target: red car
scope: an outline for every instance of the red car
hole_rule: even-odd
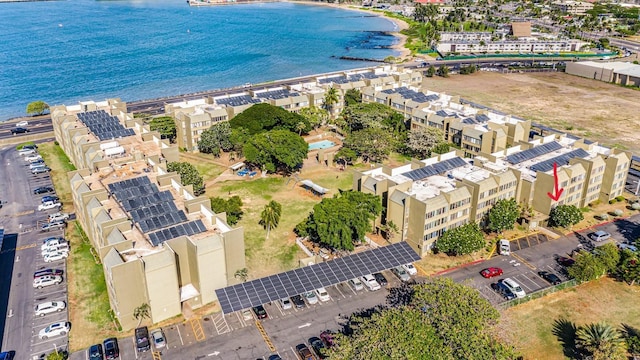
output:
[[[481,271],[480,274],[485,278],[490,278],[502,275],[503,274],[503,270],[501,268],[495,267],[490,267]]]

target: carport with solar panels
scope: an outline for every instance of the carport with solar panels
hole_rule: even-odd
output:
[[[151,183],[148,177],[143,176],[125,180],[107,185],[109,190],[131,216],[134,222],[144,234],[148,235],[152,244],[156,246],[168,240],[181,236],[198,234],[207,231],[201,220],[189,221],[184,211],[177,209],[171,192],[167,190],[160,192],[155,184]]]
[[[82,112],[77,114],[80,121],[85,124],[96,137],[101,141],[127,137],[135,135],[134,130],[126,128],[122,125],[117,117],[110,115],[105,110],[98,110],[96,111]]]
[[[219,289],[215,291],[223,313],[227,314],[307,292],[323,287],[329,287],[356,278],[420,260],[419,255],[405,242],[402,242],[354,254],[344,257],[308,266],[235,285]]]

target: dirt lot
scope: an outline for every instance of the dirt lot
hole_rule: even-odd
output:
[[[455,75],[448,78],[426,78],[423,85],[426,89],[460,96],[468,100],[488,106],[504,112],[545,124],[603,144],[640,153],[640,134],[637,130],[640,125],[640,119],[637,115],[640,111],[640,91],[625,88],[615,85],[560,73],[504,74],[481,72],[473,75]]]

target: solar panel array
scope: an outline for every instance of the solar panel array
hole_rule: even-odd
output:
[[[343,84],[350,82],[350,81],[347,77],[343,75],[344,76],[339,76],[321,79],[318,82],[321,84],[326,84],[330,83]]]
[[[134,129],[127,129],[120,123],[118,118],[110,115],[103,110],[96,110],[98,111],[82,112],[77,114],[78,118],[90,129],[92,133],[102,141],[107,140],[131,136],[135,135]]]
[[[235,96],[227,98],[220,99],[216,99],[215,102],[220,105],[234,106],[239,106],[251,104],[260,103],[262,100],[255,99],[248,95],[243,95],[239,96]]]
[[[374,273],[419,260],[420,256],[405,242],[401,242],[390,245],[358,253],[345,257],[300,268],[216,290],[216,295],[224,313],[228,314],[240,310],[268,303],[276,300],[290,297],[320,288],[334,285],[365,275]]]
[[[201,220],[196,220],[185,223],[182,223],[174,226],[156,231],[148,234],[151,242],[155,246],[156,246],[168,240],[182,236],[188,236],[204,232],[206,231],[206,227]]]
[[[445,173],[450,170],[467,165],[467,163],[463,159],[459,157],[455,157],[450,159],[444,160],[432,165],[430,165],[401,174],[415,181],[423,179],[432,176]]]
[[[509,163],[514,164],[518,164],[545,154],[561,149],[562,145],[555,141],[548,143],[542,145],[536,146],[530,149],[518,152],[507,156],[506,159]]]
[[[130,213],[133,220],[139,227],[142,232],[149,235],[151,242],[156,246],[165,241],[183,235],[191,235],[206,231],[204,224],[199,220],[185,223],[188,219],[184,211],[177,209],[170,191],[159,191],[156,185],[151,182],[148,177],[143,176],[125,180],[108,185],[110,191],[122,205],[126,211]]]
[[[388,94],[392,94],[396,93],[401,95],[405,99],[410,99],[420,103],[429,102],[434,101],[439,99],[439,96],[434,94],[429,95],[409,89],[406,87],[398,87],[400,88],[383,90],[382,92]]]
[[[282,89],[278,90],[274,90],[258,93],[256,95],[257,97],[265,99],[281,99],[295,96],[299,96],[299,93],[295,92],[290,92],[289,90],[285,89]]]
[[[568,165],[570,159],[578,157],[581,158],[587,158],[590,154],[583,149],[577,149],[567,153],[538,163],[531,166],[530,169],[534,171],[546,172],[552,170],[555,162],[559,166]]]

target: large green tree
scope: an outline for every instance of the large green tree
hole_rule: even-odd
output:
[[[567,228],[578,223],[584,219],[582,212],[576,206],[572,205],[560,205],[551,210],[549,217],[549,225],[558,227],[562,227]]]
[[[620,256],[620,265],[617,271],[617,276],[630,285],[634,285],[636,283],[640,283],[640,259],[637,252],[626,249],[621,251]]]
[[[286,110],[280,107],[271,105],[266,103],[260,103],[254,105],[232,118],[229,122],[232,129],[243,128],[251,135],[266,131],[275,130],[286,130],[298,133],[297,125],[302,121],[305,125],[305,133],[311,130],[311,126],[306,118],[300,115]]]
[[[436,241],[435,246],[438,251],[450,255],[463,255],[472,253],[481,249],[486,245],[483,235],[477,223],[473,222],[452,229],[446,230]]]
[[[624,339],[621,335],[619,331],[607,324],[603,323],[594,323],[582,326],[576,331],[576,346],[583,355],[585,359],[596,360],[623,360],[627,359],[626,354],[626,344]]]
[[[352,150],[366,162],[376,162],[384,160],[390,153],[394,147],[395,143],[393,138],[386,129],[375,127],[370,127],[365,129],[353,132],[348,134],[344,141],[343,146]]]
[[[407,130],[402,116],[392,108],[386,105],[378,103],[356,103],[344,109],[341,114],[343,128],[348,131],[356,131],[371,127],[380,128],[385,128],[392,131],[401,132],[406,132]]]
[[[620,251],[614,243],[608,243],[600,246],[595,249],[594,254],[596,258],[604,267],[607,273],[614,273],[617,268],[620,261]]]
[[[220,154],[221,150],[227,152],[233,150],[233,144],[231,141],[231,128],[229,122],[225,121],[226,122],[220,122],[213,125],[202,133],[198,142],[198,148],[200,152],[208,153],[218,157]]]
[[[428,126],[426,127],[418,127],[410,130],[409,133],[406,146],[410,150],[410,154],[420,159],[430,158],[433,148],[444,140],[444,134],[443,130],[435,127]]]
[[[316,129],[328,121],[329,117],[329,113],[324,109],[312,106],[308,107],[300,109],[300,115],[304,117],[309,123],[312,129]]]
[[[491,327],[499,319],[499,313],[477,291],[446,278],[437,278],[422,284],[406,285],[401,288],[392,288],[389,297],[389,307],[381,307],[350,316],[345,326],[347,335],[340,334],[336,335],[336,346],[329,350],[330,359],[350,360],[389,359],[417,360],[428,359],[464,359],[475,360],[498,359],[514,359],[518,357],[513,350],[497,341],[491,335]]]
[[[243,152],[247,162],[257,166],[269,172],[274,172],[278,171],[287,174],[293,172],[295,168],[299,167],[307,157],[308,149],[308,144],[299,135],[286,130],[273,130],[267,132],[256,134],[251,137],[243,147]]]
[[[594,280],[606,274],[606,269],[603,263],[594,255],[586,251],[580,251],[575,258],[575,263],[568,268],[567,271],[570,276],[581,282]]]
[[[345,105],[346,107],[351,106],[358,103],[362,103],[362,96],[361,92],[357,89],[350,89],[346,91],[344,98]]]
[[[211,208],[214,212],[219,213],[226,213],[227,221],[228,224],[233,226],[240,220],[243,214],[242,206],[243,204],[241,198],[236,195],[226,200],[220,197],[214,197],[210,198]]]
[[[313,212],[300,224],[295,228],[299,235],[307,234],[312,241],[321,243],[337,249],[353,250],[355,243],[362,242],[367,231],[371,230],[371,221],[381,213],[382,207],[380,197],[360,192],[346,191],[329,198],[325,198],[318,204],[314,205]]]
[[[519,205],[513,197],[509,199],[502,199],[497,201],[489,212],[488,217],[489,222],[487,227],[492,231],[500,233],[506,230],[513,229],[515,222],[518,218],[521,212]]]
[[[158,131],[162,138],[169,139],[173,144],[176,139],[176,129],[175,120],[170,116],[161,116],[151,119],[149,126],[151,131]]]
[[[267,230],[266,237],[268,240],[270,232],[271,228],[276,228],[279,224],[280,218],[282,214],[282,208],[281,204],[273,200],[271,200],[264,208],[261,214],[259,223]]]
[[[28,104],[26,108],[26,112],[27,114],[36,115],[40,115],[42,114],[50,108],[48,104],[41,100],[37,100],[39,101],[34,101]]]
[[[203,178],[198,172],[196,168],[191,164],[187,162],[171,162],[167,164],[167,172],[176,172],[179,174],[182,185],[186,186],[189,185],[193,185],[193,190],[195,195],[199,195],[204,192]]]

